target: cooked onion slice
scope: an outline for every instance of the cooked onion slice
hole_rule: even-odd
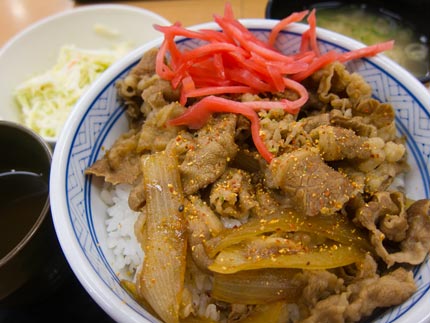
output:
[[[303,286],[299,280],[294,280],[294,275],[300,271],[292,269],[263,269],[259,270],[241,271],[234,274],[223,274],[215,273],[213,284],[212,297],[218,300],[234,304],[264,304],[279,300],[294,301],[300,296]]]
[[[139,295],[144,298],[164,321],[171,323],[179,322],[179,310],[184,282],[186,252],[185,221],[181,211],[183,207],[183,195],[176,158],[163,152],[143,157],[142,162],[143,181],[146,199],[146,206],[147,218],[143,231],[145,256],[142,268],[138,276],[138,283],[137,287]]]
[[[339,214],[314,216],[315,217],[306,217],[292,210],[287,210],[282,214],[278,214],[272,217],[263,219],[253,219],[241,226],[229,229],[225,229],[217,236],[205,242],[206,250],[209,256],[213,257],[222,250],[228,247],[254,237],[271,232],[302,232],[313,233],[318,235],[341,243],[345,245],[354,245],[364,250],[372,250],[372,249],[365,235],[345,216]]]
[[[282,301],[279,301],[268,304],[257,305],[254,309],[250,314],[250,315],[240,321],[240,323],[258,323],[279,322],[283,322],[282,318],[285,318],[285,314],[287,303]]]
[[[240,244],[227,248],[220,252],[213,263],[208,268],[212,271],[226,274],[235,273],[244,270],[251,270],[267,268],[293,268],[310,269],[314,270],[319,269],[327,269],[345,266],[359,261],[363,259],[365,253],[357,247],[338,244],[336,243],[327,243],[323,245],[314,247],[310,249],[296,250],[277,249],[273,250],[269,248],[255,248],[256,243],[251,245],[249,244]]]

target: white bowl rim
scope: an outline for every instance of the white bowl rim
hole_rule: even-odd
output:
[[[52,215],[57,235],[65,255],[72,269],[86,290],[107,313],[117,321],[142,322],[142,317],[113,294],[111,290],[93,270],[90,264],[86,261],[85,256],[74,234],[72,226],[65,215],[68,214],[67,203],[64,195],[65,179],[64,172],[69,156],[69,149],[72,142],[74,133],[70,131],[63,131],[58,139],[54,154],[51,171],[51,179],[50,186],[52,191],[51,198]],[[161,44],[164,38],[160,37],[137,48],[115,64],[108,70],[94,83],[89,91],[80,98],[74,110],[69,117],[64,127],[68,129],[77,129],[89,105],[102,90],[106,84],[126,67],[140,59],[146,51]],[[430,95],[426,88],[411,74],[399,65],[382,54],[365,59],[378,65],[387,70],[398,79],[402,79],[417,90],[414,94],[425,107],[426,111],[430,115]],[[318,38],[327,41],[337,43],[341,42],[343,47],[349,50],[358,49],[366,45],[350,38],[322,28],[317,27]],[[248,29],[272,29],[279,20],[261,18],[263,19],[239,19]],[[301,33],[307,29],[309,25],[298,23],[293,23],[286,30],[290,32]],[[219,27],[215,22],[209,22],[192,26],[186,28],[194,30],[209,28],[214,29]],[[429,312],[420,322],[425,322],[430,320]]]
[[[148,16],[158,19],[162,22],[166,24],[171,24],[168,20],[162,16],[154,12],[144,8],[130,5],[120,4],[93,4],[80,7],[73,7],[64,11],[53,14],[49,16],[36,21],[29,25],[24,29],[19,32],[10,38],[0,49],[0,56],[20,38],[32,32],[32,30],[41,26],[63,18],[63,17],[68,16],[75,15],[83,12],[87,12],[103,10],[117,10],[133,12],[139,12],[144,13]]]

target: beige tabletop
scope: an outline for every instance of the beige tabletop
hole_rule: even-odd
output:
[[[97,3],[102,3],[99,1],[95,2],[87,1],[76,2],[71,0],[0,0],[0,47],[16,34],[31,24],[50,15],[64,11],[73,9],[74,7]],[[136,6],[150,10],[164,17],[172,22],[180,21],[185,26],[211,21],[213,13],[222,13],[223,11],[225,0],[146,0],[144,1],[105,1],[105,3],[115,3]],[[263,18],[267,0],[229,0],[237,17],[238,18]]]
[[[164,17],[173,23],[179,21],[185,26],[211,21],[214,13],[222,13],[226,1],[231,3],[235,14],[237,18],[264,18],[267,0],[147,0],[122,1],[72,0],[0,0],[0,48],[12,37],[33,23],[48,16],[81,6],[104,3],[129,5],[144,8],[154,12]],[[430,89],[430,82],[425,85]]]

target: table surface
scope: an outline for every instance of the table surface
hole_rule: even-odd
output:
[[[103,3],[100,1],[78,0],[79,1],[65,0],[0,0],[0,46],[2,46],[13,36],[33,23],[50,15],[68,10],[72,10],[75,7],[98,3]],[[140,7],[154,12],[164,17],[172,22],[180,21],[183,25],[188,26],[209,21],[212,21],[212,13],[222,13],[223,11],[225,0],[146,0],[144,1],[104,1],[104,3],[115,3]],[[230,0],[234,11],[238,18],[263,18],[268,0]]]
[[[152,11],[164,17],[173,23],[179,21],[185,26],[189,26],[200,23],[211,21],[213,13],[222,13],[226,0],[149,0],[117,1],[87,0],[0,0],[0,48],[12,37],[30,25],[48,16],[82,6],[101,3],[131,5]],[[237,18],[264,18],[268,0],[228,0],[231,4]],[[430,82],[425,85],[430,89]]]

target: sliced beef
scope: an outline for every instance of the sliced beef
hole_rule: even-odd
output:
[[[335,126],[338,126],[352,130],[359,136],[371,138],[377,136],[377,128],[373,125],[366,122],[366,119],[360,116],[350,116],[352,115],[347,116],[339,110],[335,109],[330,111],[329,115],[330,123]]]
[[[142,180],[138,180],[135,185],[131,190],[128,199],[128,204],[131,209],[135,211],[141,211],[144,205],[145,205],[146,199],[144,185],[142,184]]]
[[[310,79],[310,87],[316,87],[316,93],[320,102],[329,104],[332,108],[341,109],[346,109],[353,108],[364,98],[370,98],[372,93],[372,87],[365,81],[363,77],[356,73],[349,73],[344,65],[338,62],[335,62],[324,67],[313,74]]]
[[[257,206],[257,202],[255,199],[255,195],[254,188],[251,182],[251,178],[250,174],[242,170],[233,168],[228,168],[224,173],[212,186],[210,194],[210,202],[211,206],[219,215],[241,219],[242,218],[247,218],[250,214],[251,210]]]
[[[137,150],[139,153],[146,152],[155,152],[164,150],[170,141],[178,135],[178,133],[181,129],[181,127],[171,126],[167,126],[168,121],[182,114],[186,110],[183,106],[176,102],[165,105],[161,108],[152,110],[146,119],[139,132],[139,136]]]
[[[207,256],[204,246],[204,242],[220,233],[223,228],[222,223],[209,206],[196,195],[190,195],[185,201],[185,205],[184,210],[187,223],[187,232],[189,248],[193,259],[195,263],[202,271],[207,271],[208,266],[214,261]]]
[[[348,306],[348,302],[346,292],[341,294],[337,294],[331,295],[317,303],[314,308],[311,309],[311,315],[305,319],[300,322],[303,323],[345,323],[344,314]]]
[[[406,210],[405,204],[406,202],[402,193],[398,192],[378,192],[371,201],[357,210],[354,221],[361,225],[369,231],[371,244],[375,247],[375,251],[385,262],[389,267],[397,263],[406,263],[414,265],[421,263],[430,249],[430,241],[428,238],[430,234],[430,200],[421,200],[414,203]]]
[[[347,283],[341,278],[327,271],[304,271],[302,277],[306,285],[299,303],[305,305],[309,310],[303,313],[301,323],[340,322],[357,322],[371,315],[375,309],[387,307],[400,304],[407,300],[416,290],[416,286],[414,281],[412,272],[400,267],[381,276],[377,272],[377,266],[374,260],[368,255],[362,264],[357,264],[356,276],[352,278],[351,282]]]
[[[141,173],[140,168],[140,155],[136,153],[137,142],[138,138],[136,131],[132,130],[120,136],[109,150],[105,153],[104,157],[96,161],[95,163],[85,170],[85,174],[90,175],[90,174],[98,176],[104,177],[105,181],[114,184],[114,185],[122,183],[133,184],[138,178]]]
[[[223,114],[211,118],[205,126],[196,132],[193,147],[194,148],[187,151],[183,160],[180,166],[181,177],[185,194],[189,195],[194,193],[212,183],[223,174],[227,166],[228,162],[234,158],[237,152],[238,148],[234,140],[235,136],[236,123],[237,115],[229,114]]]
[[[151,75],[155,74],[155,63],[158,50],[157,48],[153,48],[149,50],[142,56],[142,57],[136,66],[134,66],[130,72],[131,75],[144,75],[146,74]]]
[[[143,100],[143,104],[141,107],[141,111],[145,116],[154,109],[158,109],[172,102],[175,102],[179,100],[179,94],[178,90],[173,89],[170,82],[156,77],[147,82],[142,87],[141,97]]]
[[[326,125],[330,125],[330,117],[328,113],[321,113],[304,118],[300,119],[300,121],[303,125],[304,132],[305,131],[309,133],[314,129],[320,126]]]
[[[275,188],[279,188],[290,198],[299,211],[309,216],[314,216],[320,213],[329,214],[341,209],[346,202],[357,193],[356,189],[343,174],[338,172],[326,164],[318,153],[318,149],[311,149],[303,148],[290,153],[286,153],[274,159],[270,165],[268,175],[266,181]]]
[[[354,284],[348,286],[347,291],[350,295],[349,296],[350,303],[345,312],[345,321],[358,321],[362,318],[371,315],[376,308],[382,308],[400,304],[407,300],[416,290],[416,286],[414,281],[412,272],[408,271],[403,268],[399,268],[381,277],[377,276],[362,280]]]
[[[423,262],[427,254],[430,250],[430,200],[418,200],[407,209],[407,215],[409,227],[406,233],[406,238],[401,243],[400,247],[401,251],[397,253],[392,254],[391,257],[395,262],[402,263],[407,263],[417,265]]]
[[[363,158],[369,158],[371,151],[366,143],[366,138],[358,136],[352,130],[333,126],[322,125],[309,132],[319,150],[322,157],[325,161],[333,161],[346,159]]]
[[[396,133],[395,124],[395,112],[393,108],[390,104],[386,103],[382,103],[375,99],[369,97],[369,99],[361,101],[353,111],[353,114],[365,118],[366,123],[374,125],[378,130],[378,136],[382,138],[386,141],[391,140],[395,137]]]
[[[334,274],[329,272],[325,270],[312,270],[314,271],[304,270],[302,279],[306,282],[306,286],[303,288],[302,297],[300,301],[312,308],[319,302],[324,299],[333,294],[337,294],[341,293],[344,289],[344,284],[343,280]]]
[[[158,49],[154,48],[145,53],[136,66],[134,66],[124,79],[120,79],[116,84],[120,98],[122,98],[127,108],[127,113],[132,122],[132,128],[141,121],[142,117],[146,117],[152,109],[160,108],[171,102],[179,100],[179,89],[173,89],[169,81],[163,80],[155,73],[155,62]]]

